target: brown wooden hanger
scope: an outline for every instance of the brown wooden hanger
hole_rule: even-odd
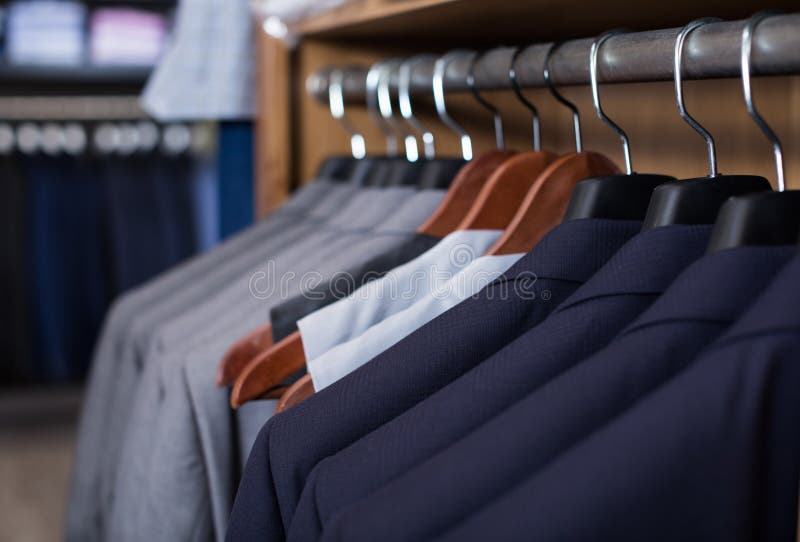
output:
[[[504,229],[510,224],[526,195],[538,177],[548,165],[557,159],[557,155],[541,150],[541,140],[539,116],[537,108],[523,93],[518,82],[516,66],[518,58],[524,48],[518,47],[513,53],[508,71],[510,83],[518,99],[531,113],[533,151],[521,153],[501,163],[492,174],[469,212],[458,226],[458,230],[477,229]],[[494,113],[498,120],[499,116],[496,109],[478,94],[474,84],[474,65],[477,59],[473,59],[468,76],[469,86],[477,100]]]
[[[606,157],[596,152],[579,152],[566,155],[557,159],[537,178],[502,237],[486,253],[490,255],[504,255],[531,251],[546,233],[561,222],[566,211],[572,191],[578,182],[589,177],[620,173],[619,167]]]
[[[280,399],[275,411],[276,415],[296,405],[312,396],[315,392],[312,379],[310,374],[306,374],[287,389]]]
[[[561,222],[566,211],[573,189],[578,182],[590,177],[620,173],[619,168],[608,158],[598,153],[590,152],[582,152],[582,147],[579,112],[575,106],[560,94],[551,80],[550,63],[553,54],[561,44],[557,43],[551,46],[545,59],[543,77],[553,97],[572,112],[576,152],[565,155],[553,162],[536,180],[519,208],[515,217],[500,239],[486,253],[496,255],[510,254],[530,251],[541,239],[544,235]],[[522,100],[518,87],[515,83],[514,88]]]
[[[501,163],[490,176],[470,210],[458,225],[456,230],[483,229],[505,229],[514,217],[523,199],[535,181],[548,165],[557,159],[557,155],[548,152],[538,151],[531,151],[517,154]]]
[[[302,341],[299,330],[288,336],[260,354],[247,365],[234,383],[230,399],[233,408],[237,408],[248,401],[260,398],[279,386],[285,380],[305,367],[305,358]]]
[[[216,378],[216,386],[221,387],[230,386],[253,359],[261,353],[267,350],[273,343],[271,324],[267,323],[261,326],[234,344],[223,357],[219,365]]]
[[[489,179],[498,168],[515,154],[504,150],[504,139],[502,118],[496,108],[480,96],[476,88],[473,71],[479,55],[473,52],[456,51],[445,55],[436,61],[433,74],[433,87],[437,115],[444,124],[456,133],[461,141],[462,155],[465,160],[471,160],[460,172],[442,203],[429,219],[418,229],[419,233],[440,237],[444,237],[457,229],[467,215],[475,206],[482,191]],[[444,89],[444,77],[449,63],[465,55],[469,56],[469,66],[467,78],[467,84],[476,101],[493,115],[497,150],[488,152],[472,160],[472,140],[466,131],[448,115]]]
[[[514,156],[516,152],[503,150],[493,150],[480,155],[461,168],[440,204],[434,212],[418,229],[419,233],[441,238],[457,230],[460,224],[473,207],[492,174],[505,162]]]

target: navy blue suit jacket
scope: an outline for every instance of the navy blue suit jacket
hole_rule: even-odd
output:
[[[662,294],[678,274],[705,252],[712,226],[671,226],[647,231],[630,240],[584,285],[558,307],[546,320],[452,383],[346,449],[320,462],[308,478],[290,529],[289,541],[316,540],[321,533],[321,526],[337,511],[359,500],[456,441],[555,376],[600,349]]]
[[[307,476],[318,462],[342,449],[406,410],[455,379],[543,320],[555,307],[589,278],[630,238],[640,229],[640,223],[602,220],[576,220],[558,226],[502,277],[471,297],[427,324],[345,378],[284,413],[269,420],[259,435],[249,457],[235,501],[228,532],[228,540],[281,540],[292,518]]]
[[[441,540],[520,540],[535,532],[538,540],[688,541],[693,542],[796,541],[800,463],[800,255],[789,264],[745,314],[688,369],[676,376],[622,415],[563,454],[544,471],[523,481],[514,489],[447,533]]]
[[[382,540],[422,540],[431,538],[476,511],[487,502],[513,487],[521,479],[544,467],[575,442],[630,407],[635,401],[687,366],[699,352],[735,321],[794,253],[793,246],[728,250],[706,256],[686,269],[660,298],[605,348],[546,383],[500,415],[418,467],[391,482],[367,498],[335,515],[325,528],[323,540]],[[525,357],[531,363],[538,362],[534,348]]]

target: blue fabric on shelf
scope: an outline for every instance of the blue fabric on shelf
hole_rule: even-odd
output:
[[[252,124],[248,122],[226,122],[220,124],[218,153],[220,216],[220,237],[224,239],[254,222],[253,182],[253,147]]]
[[[199,252],[207,251],[217,245],[220,239],[219,194],[219,188],[217,162],[213,159],[201,157],[194,163],[191,182],[194,213],[195,241]]]

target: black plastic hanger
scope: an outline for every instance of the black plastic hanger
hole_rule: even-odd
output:
[[[413,114],[409,90],[414,68],[423,63],[435,64],[436,59],[435,55],[419,55],[406,60],[400,65],[398,73],[398,88],[399,110],[404,120],[421,139],[423,153],[419,156],[418,161],[423,166],[417,185],[423,189],[445,189],[449,187],[459,171],[467,162],[463,158],[453,157],[436,157],[434,134]],[[420,154],[416,147],[418,139],[409,132],[406,136],[407,145],[411,145],[416,154]]]
[[[330,73],[328,90],[329,106],[331,114],[348,134],[350,137],[351,157],[333,157],[323,162],[319,172],[326,168],[338,170],[343,174],[348,169],[345,179],[350,183],[360,186],[366,185],[377,162],[375,157],[366,157],[366,144],[363,135],[354,128],[345,117],[345,108],[343,92],[343,84],[344,72],[338,68]]]
[[[773,191],[732,198],[724,204],[714,227],[709,245],[709,252],[742,246],[787,245],[794,244],[800,231],[800,190],[785,190],[784,165],[781,142],[756,109],[752,95],[750,62],[753,35],[758,24],[775,12],[763,12],[755,15],[745,25],[742,36],[741,53],[742,77],[744,98],[748,113],[771,143],[775,159],[777,175],[777,190]]]
[[[674,224],[713,224],[723,204],[729,197],[770,190],[770,183],[764,177],[749,175],[720,175],[717,171],[715,147],[712,137],[686,110],[683,98],[682,79],[682,65],[683,47],[686,38],[694,29],[719,19],[700,19],[690,23],[682,29],[677,38],[675,46],[674,65],[676,99],[681,117],[705,139],[709,153],[710,173],[708,177],[668,182],[659,186],[654,190],[644,222],[644,229]]]
[[[324,159],[320,164],[317,170],[316,177],[342,181],[346,181],[352,172],[355,160],[352,156],[346,155],[340,155],[336,156],[330,156]]]
[[[400,61],[395,58],[377,63],[370,68],[367,75],[367,103],[370,114],[374,121],[385,134],[386,144],[386,156],[369,157],[374,161],[374,166],[365,180],[366,186],[391,186],[414,185],[419,174],[420,167],[409,160],[408,155],[402,155],[399,151],[398,135],[395,130],[399,127],[394,116],[389,88],[392,72],[399,66]]]
[[[627,133],[603,112],[599,97],[597,61],[602,44],[611,37],[624,33],[624,30],[613,30],[600,35],[592,44],[590,56],[590,73],[594,106],[598,117],[617,133],[622,142],[626,166],[626,174],[595,177],[579,182],[574,189],[565,216],[565,220],[587,218],[626,220],[644,220],[654,189],[665,182],[676,180],[672,176],[657,174],[641,174],[633,172],[629,141]]]
[[[418,182],[419,187],[425,189],[441,189],[448,188],[459,171],[467,162],[464,158],[452,157],[436,157],[434,134],[414,115],[410,97],[410,86],[414,69],[421,64],[425,63],[434,64],[437,57],[433,55],[418,55],[405,61],[400,65],[398,73],[398,92],[399,108],[401,115],[407,124],[415,131],[422,141],[422,155],[417,149],[417,138],[411,133],[406,133],[406,143],[411,146],[415,153],[419,155],[418,162],[423,165]]]

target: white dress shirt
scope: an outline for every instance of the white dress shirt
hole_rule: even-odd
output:
[[[335,346],[355,338],[377,323],[407,308],[444,285],[455,275],[483,254],[502,234],[503,230],[462,230],[449,234],[428,251],[411,261],[394,269],[379,279],[371,281],[357,289],[350,295],[308,315],[298,322],[307,361],[311,362]]]
[[[500,276],[512,265],[522,257],[524,253],[496,256],[485,256],[478,258],[444,284],[409,307],[372,326],[359,336],[349,341],[336,346],[314,360],[307,361],[308,372],[311,376],[315,390],[319,391],[347,375],[439,315],[445,312],[465,299],[477,293],[487,285]]]

